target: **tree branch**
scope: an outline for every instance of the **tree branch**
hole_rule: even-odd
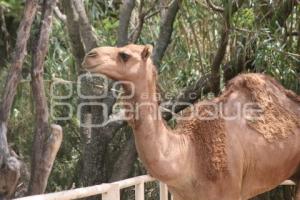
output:
[[[136,27],[132,34],[131,34],[129,38],[130,38],[130,42],[135,43],[136,43],[141,34],[143,27],[144,24],[146,20],[150,18],[152,16],[156,14],[156,13],[149,14],[155,7],[157,0],[155,0],[148,10],[147,11],[143,11],[144,1],[145,0],[141,0],[140,3],[138,11],[139,15],[138,18],[138,22]],[[160,11],[156,12],[159,13],[159,12]]]
[[[162,16],[165,16],[161,19],[160,30],[159,35],[154,48],[152,56],[152,60],[155,66],[159,69],[160,67],[160,63],[167,48],[171,40],[171,38],[173,30],[173,25],[180,6],[181,0],[173,0],[165,14]]]
[[[141,0],[140,3],[138,11],[138,21],[137,25],[135,29],[131,35],[129,37],[130,42],[134,43],[138,42],[137,41],[140,36],[141,32],[142,31],[145,19],[145,16],[147,14],[143,12],[144,0]]]
[[[212,10],[217,12],[224,13],[224,8],[216,6],[213,2],[210,1],[212,0],[206,0],[207,4]]]
[[[221,37],[218,48],[211,66],[212,82],[212,90],[216,96],[217,95],[218,95],[220,91],[220,66],[225,56],[229,38],[229,30],[226,28],[228,27],[224,27],[221,33]]]
[[[219,42],[219,46],[215,55],[211,66],[212,86],[212,90],[216,96],[217,95],[218,95],[220,91],[220,77],[221,79],[220,68],[221,64],[225,56],[228,43],[229,39],[229,35],[231,26],[231,23],[228,16],[232,16],[235,12],[237,12],[244,2],[244,0],[240,0],[234,3],[230,13],[224,13],[224,18],[225,24],[221,32],[221,37]]]
[[[57,5],[54,9],[54,12],[58,19],[59,19],[64,23],[66,23],[66,15],[65,15],[62,13],[61,12],[58,6]]]
[[[151,13],[149,13],[146,17],[145,15],[145,20],[146,20],[158,14],[159,12],[160,14],[160,10],[158,9],[156,10]]]
[[[123,46],[127,44],[128,42],[128,32],[129,24],[132,12],[135,6],[135,0],[123,0],[123,3],[120,10],[119,20],[118,37],[117,35],[118,40],[117,42],[117,46]]]
[[[79,27],[81,38],[82,40],[85,48],[85,52],[87,52],[91,50],[93,48],[97,47],[97,39],[94,34],[92,30],[92,26],[90,25],[89,20],[86,13],[84,5],[83,0],[74,0],[72,1],[75,9],[77,11],[80,28]]]
[[[68,35],[70,39],[72,53],[75,59],[77,66],[78,71],[80,71],[79,69],[81,68],[81,64],[85,55],[84,47],[81,39],[79,26],[78,16],[76,11],[73,5],[72,0],[62,0],[62,4],[67,18],[66,22],[68,33]]]

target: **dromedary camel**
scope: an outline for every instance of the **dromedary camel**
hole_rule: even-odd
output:
[[[135,86],[134,90],[126,84],[122,85],[126,93],[135,93],[129,102],[135,108],[134,112],[127,111],[127,115],[132,117],[129,121],[133,129],[138,153],[143,163],[151,175],[167,184],[175,200],[245,200],[276,187],[284,180],[290,179],[299,185],[296,200],[300,200],[300,191],[299,187],[300,169],[300,98],[292,92],[285,89],[270,77],[260,74],[248,74],[240,75],[229,82],[225,91],[221,96],[210,101],[194,104],[194,108],[184,113],[185,118],[180,121],[175,129],[168,128],[161,117],[156,92],[156,70],[149,57],[153,48],[148,45],[135,45],[131,44],[124,47],[102,47],[93,49],[86,56],[82,66],[89,72],[103,74],[113,79],[130,82]]]

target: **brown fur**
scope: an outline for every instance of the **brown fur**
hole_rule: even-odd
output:
[[[299,96],[294,92],[290,90],[285,89],[282,85],[281,85],[273,78],[269,76],[264,76],[265,78],[273,84],[281,91],[286,94],[286,96],[295,102],[300,104],[300,96]]]
[[[287,97],[299,103],[299,97],[290,91],[289,91],[284,88],[273,79],[267,76],[249,74],[245,74],[239,76],[231,81],[230,82],[227,88],[227,92],[219,98],[226,101],[226,98],[230,95],[231,91],[235,91],[239,90],[245,92],[246,92],[252,102],[257,104],[262,111],[262,115],[258,116],[252,116],[254,120],[250,119],[246,119],[249,126],[263,135],[264,138],[270,142],[273,142],[277,140],[287,138],[289,135],[294,134],[293,129],[300,126],[300,122],[295,113],[284,107],[287,105],[281,105],[278,99],[279,98],[274,90],[278,90],[283,93],[287,95]],[[255,117],[259,117],[260,118],[255,121]],[[272,85],[276,87],[274,89]]]
[[[179,122],[176,130],[190,136],[195,145],[196,149],[197,158],[201,159],[202,167],[206,170],[207,178],[211,180],[215,180],[220,177],[221,174],[227,172],[227,158],[225,148],[226,143],[225,130],[225,124],[224,120],[220,118],[220,113],[217,118],[205,119],[206,118],[212,117],[212,113],[216,113],[216,111],[214,107],[207,105],[201,105],[200,103],[196,105],[196,113],[198,117],[192,119],[188,121]],[[190,115],[192,111],[187,111],[184,115],[185,117]]]
[[[247,94],[253,103],[257,103],[259,107],[263,110],[260,120],[249,120],[252,118],[258,116],[251,116],[247,121],[247,125],[260,133],[267,141],[272,142],[281,139],[287,138],[290,134],[294,134],[292,130],[296,127],[300,127],[300,123],[296,115],[285,108],[284,105],[280,105],[276,97],[267,89],[269,81],[281,91],[285,93],[290,98],[296,102],[300,102],[298,96],[292,92],[286,89],[279,84],[273,78],[266,76],[261,76],[250,74],[243,74],[229,82],[225,92],[220,97],[216,98],[214,102],[218,104],[226,101],[233,91],[241,90]],[[196,156],[204,162],[200,162],[208,165],[205,166],[208,178],[215,179],[223,172],[227,172],[227,158],[225,148],[226,144],[225,129],[225,124],[224,119],[219,118],[211,120],[202,120],[195,118],[191,120],[179,121],[176,129],[183,134],[190,135],[198,149],[197,152],[198,156]],[[201,105],[199,102],[196,106],[196,110],[200,115],[202,117],[209,117],[212,107],[207,105]],[[186,109],[181,116],[185,117],[190,116],[192,113],[191,109]]]

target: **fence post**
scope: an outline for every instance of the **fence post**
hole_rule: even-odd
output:
[[[168,190],[167,185],[161,182],[159,182],[160,188],[160,200],[168,200]]]
[[[144,181],[140,182],[139,184],[135,185],[135,200],[144,200]]]
[[[120,200],[120,188],[118,184],[111,184],[111,188],[107,192],[102,194],[102,200]]]

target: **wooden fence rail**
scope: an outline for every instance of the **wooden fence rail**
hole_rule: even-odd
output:
[[[144,200],[144,184],[148,182],[153,182],[157,180],[147,175],[143,175],[145,176],[140,176],[128,179],[127,179],[112,183],[107,183],[83,188],[79,188],[65,191],[58,192],[46,194],[30,196],[16,199],[17,200],[71,200],[84,198],[93,196],[98,195],[102,195],[102,200],[120,200],[120,190],[128,187],[135,186],[135,200]],[[159,182],[160,188],[159,186],[160,194],[160,200],[168,200],[168,190],[167,186],[163,183]],[[293,181],[285,181],[280,185],[294,185]]]

